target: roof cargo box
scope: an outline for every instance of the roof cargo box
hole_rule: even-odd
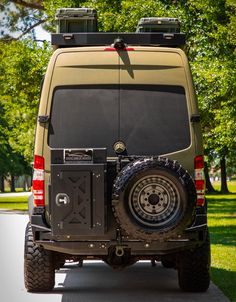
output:
[[[165,18],[151,17],[149,18],[141,18],[138,24],[138,26],[136,32],[151,32],[170,33],[179,33],[180,31],[180,23],[178,19],[176,18]]]
[[[89,32],[96,32],[97,30],[97,13],[95,9],[87,8],[61,8],[56,11],[57,28],[57,33],[68,33]]]

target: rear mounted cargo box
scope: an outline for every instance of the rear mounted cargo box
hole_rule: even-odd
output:
[[[180,23],[178,19],[176,18],[160,18],[155,17],[151,18],[141,18],[138,24],[138,26],[136,32],[150,32],[169,33],[180,33]]]
[[[105,195],[106,177],[106,149],[74,149],[70,150],[60,149],[51,149],[51,179],[50,210],[52,214],[52,232],[59,240],[61,236],[89,236],[104,235],[106,228],[106,199]]]
[[[97,30],[97,13],[95,9],[87,8],[62,8],[57,10],[56,14],[57,26],[57,33],[68,33],[89,32],[96,32]]]

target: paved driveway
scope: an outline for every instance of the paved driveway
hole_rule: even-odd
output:
[[[0,301],[3,302],[63,302],[91,302],[95,301],[130,302],[150,302],[155,301],[166,302],[173,301],[178,302],[182,301],[189,302],[207,302],[211,301],[218,302],[230,302],[215,285],[211,284],[207,293],[196,294],[188,293],[184,293],[179,290],[177,282],[177,275],[175,271],[170,269],[165,269],[159,265],[153,269],[149,262],[139,263],[123,271],[114,271],[109,267],[101,262],[85,262],[83,268],[80,268],[76,265],[66,264],[56,275],[56,285],[54,291],[50,293],[33,294],[27,293],[24,287],[23,272],[23,259],[24,231],[28,218],[26,215],[13,214],[0,214]]]

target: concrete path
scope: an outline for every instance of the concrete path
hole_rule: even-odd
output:
[[[80,269],[77,265],[67,263],[60,271],[56,273],[56,285],[54,290],[50,293],[33,294],[27,293],[24,287],[23,266],[24,232],[28,218],[26,215],[8,214],[0,214],[0,298],[1,302],[40,302],[44,301],[49,302],[102,302],[106,301],[113,302],[154,302],[152,301],[168,302],[172,301],[179,302],[183,301],[188,302],[230,302],[215,285],[211,284],[207,293],[194,294],[181,292],[178,287],[176,270],[166,269],[159,265],[152,269],[150,262],[142,262],[130,267],[123,271],[114,271],[102,262],[85,262],[84,266]]]

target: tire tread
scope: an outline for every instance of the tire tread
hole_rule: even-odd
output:
[[[180,255],[178,273],[179,282],[179,286],[183,291],[190,292],[204,292],[208,289],[210,282],[210,264],[211,260],[210,253],[210,241],[208,231],[207,233],[206,240],[202,245],[193,251],[187,251]]]
[[[54,286],[55,282],[55,271],[53,263],[53,255],[51,251],[46,250],[42,247],[37,245],[33,240],[33,236],[31,224],[29,222],[26,228],[25,239],[25,245],[24,268],[24,274],[25,286],[28,292],[43,292],[52,290]]]

